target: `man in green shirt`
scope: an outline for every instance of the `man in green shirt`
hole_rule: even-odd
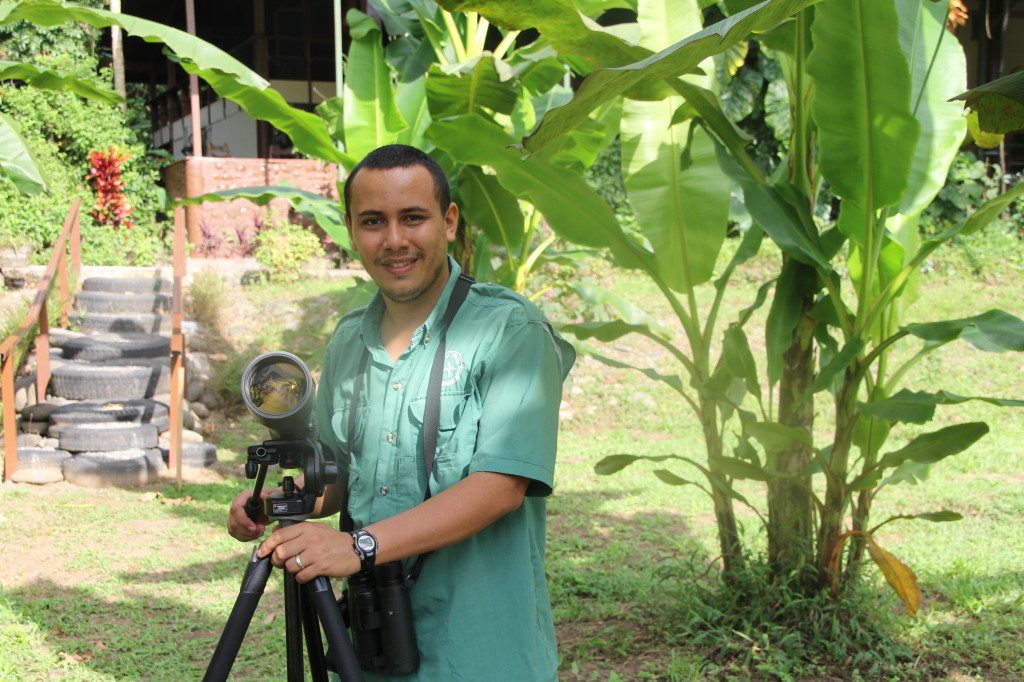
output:
[[[553,331],[541,312],[526,299],[502,287],[477,283],[470,286],[450,325],[445,318],[460,279],[460,268],[447,254],[447,244],[454,239],[458,216],[444,173],[430,157],[411,147],[393,145],[371,152],[345,181],[346,221],[353,246],[379,291],[368,306],[343,317],[328,344],[317,402],[319,440],[340,454],[339,468],[347,472],[347,492],[333,485],[321,499],[316,514],[323,517],[338,511],[347,496],[347,510],[378,564],[402,559],[406,572],[419,555],[430,553],[410,594],[420,658],[418,671],[395,680],[545,682],[556,679],[557,655],[543,564],[545,540],[545,497],[552,491],[561,385],[576,357],[572,347]],[[353,544],[353,538],[323,523],[302,523],[274,530],[259,550],[305,582],[317,576],[342,577],[356,573],[367,559]],[[433,464],[424,461],[425,415],[432,367],[441,341],[444,345]],[[241,541],[259,538],[266,527],[244,516],[245,492],[232,504],[228,531]],[[393,679],[368,673],[367,680]]]

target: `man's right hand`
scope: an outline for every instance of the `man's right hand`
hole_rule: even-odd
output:
[[[260,492],[261,501],[259,517],[255,523],[246,513],[246,503],[252,495],[252,491],[244,491],[235,498],[230,507],[227,527],[229,535],[238,540],[244,542],[254,541],[262,537],[266,530],[266,526],[270,521],[265,512],[265,498],[273,492],[265,489]]]

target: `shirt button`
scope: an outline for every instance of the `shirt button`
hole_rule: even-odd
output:
[[[383,497],[384,496],[388,495],[390,491],[388,486],[384,485],[383,484],[380,488],[380,493]]]
[[[392,432],[387,435],[387,442],[392,444],[395,440],[395,436]]]
[[[429,345],[431,338],[429,335],[425,335],[424,339],[424,343]]]
[[[401,382],[395,382],[393,385],[393,389],[397,391],[401,389],[402,385]]]

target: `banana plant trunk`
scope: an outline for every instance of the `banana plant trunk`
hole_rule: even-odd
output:
[[[790,575],[796,569],[807,564],[814,546],[813,503],[809,474],[796,478],[771,478],[767,483],[768,519],[768,549],[769,561],[776,576]],[[815,375],[815,356],[814,333],[816,322],[808,315],[814,303],[815,269],[789,259],[785,267],[796,268],[802,300],[802,312],[793,332],[792,343],[783,355],[783,370],[779,384],[779,423],[789,427],[813,432],[814,408],[811,390]],[[810,447],[794,441],[790,445],[767,454],[769,467],[785,475],[793,476],[807,470],[813,457]]]
[[[742,543],[739,533],[733,503],[728,491],[728,485],[725,480],[725,474],[709,463],[711,492],[725,579],[728,580],[731,573],[743,565]],[[711,401],[705,401],[701,406],[701,420],[710,461],[723,454],[723,444],[717,421],[717,409]]]
[[[850,493],[847,480],[854,427],[857,419],[856,402],[858,383],[855,378],[859,370],[857,363],[846,370],[843,384],[835,399],[836,425],[826,473],[827,485],[819,529],[816,562],[820,586],[831,585],[838,575],[831,575],[830,561],[832,553],[843,531],[845,513],[850,500]]]

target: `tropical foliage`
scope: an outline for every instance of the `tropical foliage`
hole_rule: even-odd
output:
[[[990,133],[1006,133],[1024,128],[1024,74],[1018,72],[968,90],[952,99],[964,101],[964,106],[977,113],[981,130]]]

